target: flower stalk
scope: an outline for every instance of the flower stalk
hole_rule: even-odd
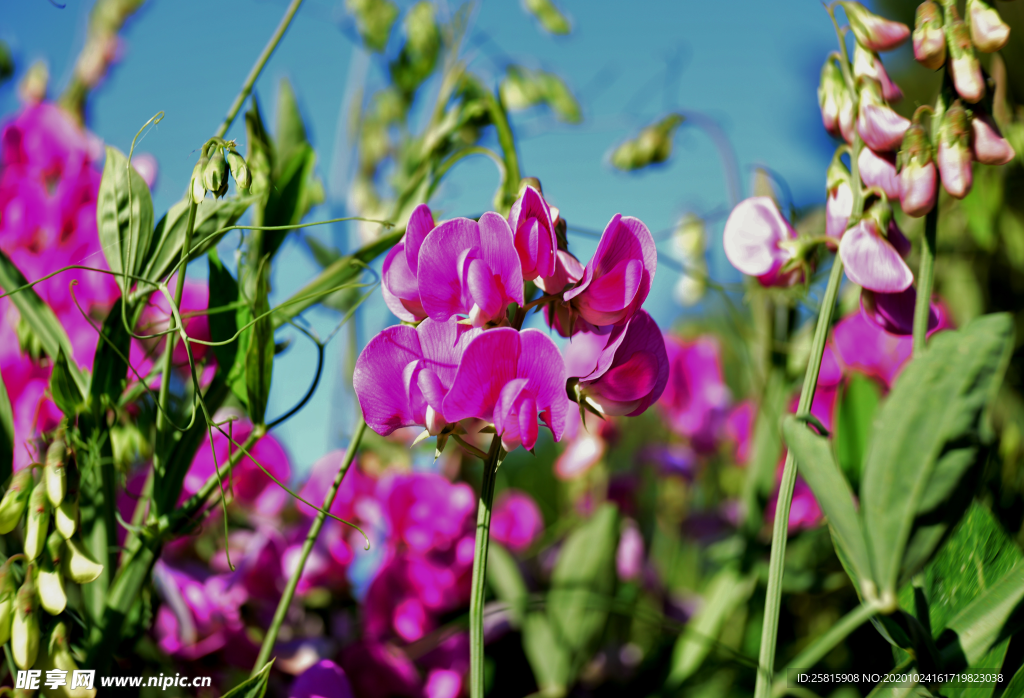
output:
[[[477,518],[471,589],[469,618],[470,626],[470,698],[484,698],[484,652],[483,619],[485,596],[486,563],[489,545],[489,534],[497,469],[506,454],[501,445],[500,434],[493,437],[487,460],[484,464],[483,477],[481,484]]]

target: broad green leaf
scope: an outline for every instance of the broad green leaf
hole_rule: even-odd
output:
[[[289,161],[298,149],[308,145],[307,135],[295,94],[290,82],[287,78],[282,78],[279,83],[276,107],[276,127],[274,141],[274,151],[278,158],[278,162],[283,165]]]
[[[495,541],[490,541],[487,559],[487,580],[497,598],[507,604],[509,617],[513,627],[519,627],[522,622],[528,599],[528,591],[515,559],[507,550]]]
[[[743,576],[732,566],[722,569],[711,579],[703,595],[703,602],[696,614],[690,619],[675,644],[668,681],[670,685],[678,685],[690,677],[697,671],[716,643],[726,622],[737,608],[748,600],[753,592],[757,579],[756,575]]]
[[[559,10],[551,0],[525,0],[524,4],[527,10],[536,17],[544,29],[552,34],[563,35],[568,34],[571,30],[571,26],[568,20]]]
[[[549,616],[539,612],[528,613],[524,620],[522,632],[523,648],[529,662],[542,696],[553,698],[559,698],[564,695],[571,676],[571,658],[568,650],[555,634]]]
[[[222,312],[211,313],[208,317],[211,341],[222,342],[230,339],[253,318],[248,304],[240,301],[238,285],[228,270],[224,268],[214,248],[208,252],[209,272],[208,280],[209,296],[209,308],[214,309],[228,308]],[[213,347],[218,365],[218,370],[224,373],[232,391],[244,405],[248,405],[248,394],[245,382],[245,358],[253,328],[246,328],[232,343]]]
[[[397,59],[390,64],[389,68],[393,84],[410,98],[416,90],[434,71],[441,45],[440,31],[436,22],[434,6],[428,2],[418,2],[407,13],[403,23],[406,41]]]
[[[11,474],[13,465],[13,453],[15,438],[12,407],[2,376],[0,376],[0,482],[5,482]]]
[[[62,349],[59,349],[54,361],[49,383],[50,392],[55,404],[68,417],[74,417],[83,406],[84,400],[83,393],[79,388],[69,367],[69,363]]]
[[[268,302],[270,265],[269,257],[264,257],[257,271],[255,294],[251,311],[255,322],[252,328],[245,359],[245,374],[249,413],[253,424],[258,425],[264,424],[266,406],[268,401],[273,367],[274,347],[274,334],[272,322],[269,316],[270,306]]]
[[[998,684],[997,682],[970,682],[956,680],[943,685],[941,691],[942,698],[991,698]],[[1009,636],[993,646],[987,653],[980,658],[972,668],[976,670],[983,670],[992,669],[997,673],[1003,665],[1010,641]],[[1011,695],[1004,692],[1003,696]]]
[[[881,392],[877,384],[868,377],[855,373],[841,391],[835,416],[834,439],[836,456],[842,470],[854,488],[859,487],[863,466],[863,459],[870,439],[871,427],[881,399]]]
[[[271,659],[258,673],[244,681],[226,693],[222,698],[263,698],[266,692],[271,668],[275,660]]]
[[[129,355],[131,338],[125,326],[122,316],[122,299],[118,298],[103,324],[93,363],[93,373],[90,385],[90,395],[94,409],[102,409],[107,404],[117,404],[126,384],[128,365],[126,360]]]
[[[1022,618],[1018,610],[1024,600],[1024,563],[1020,563],[978,596],[950,621],[946,632],[939,638],[940,650],[945,661],[957,669],[967,666],[979,666],[979,662],[993,647],[1022,626]]]
[[[751,455],[744,487],[743,497],[746,514],[745,527],[748,532],[754,533],[760,529],[764,520],[764,507],[774,489],[776,469],[782,449],[782,435],[779,427],[782,418],[786,413],[786,404],[788,393],[784,372],[778,369],[772,369],[769,374],[753,427]]]
[[[149,188],[142,178],[129,163],[125,155],[115,148],[107,145],[105,165],[97,199],[97,222],[99,239],[106,259],[111,270],[119,274],[137,274],[148,252],[153,236],[153,207]],[[133,280],[118,276],[117,281],[124,294],[134,285]]]
[[[1007,684],[1001,698],[1024,698],[1024,666],[1021,666],[1012,677]]]
[[[312,207],[322,202],[323,196],[314,175],[316,158],[313,150],[307,143],[295,149],[291,156],[283,165],[280,173],[275,175],[272,188],[263,211],[262,225],[271,226],[297,225]],[[263,254],[273,255],[289,233],[294,231],[263,231]]]
[[[895,596],[902,581],[921,569],[957,516],[958,485],[980,454],[985,440],[983,414],[999,386],[1013,343],[1013,327],[1010,315],[996,314],[977,318],[962,329],[935,334],[925,352],[911,361],[878,412],[866,458],[861,493],[861,508],[873,570],[880,594]]]
[[[346,10],[354,17],[358,31],[367,47],[373,51],[380,52],[386,47],[392,27],[399,14],[398,6],[388,0],[345,0]]]
[[[252,176],[252,184],[250,188],[252,195],[262,198],[268,195],[275,157],[274,148],[263,122],[255,94],[251,106],[245,115],[246,131],[246,162]]]
[[[608,605],[615,582],[614,564],[618,537],[618,512],[612,504],[603,504],[593,516],[570,535],[563,546],[551,578],[552,586],[548,596],[548,611],[553,630],[561,642],[574,652],[584,652],[602,631],[608,614]]]
[[[868,549],[860,516],[855,508],[853,492],[834,459],[828,439],[813,433],[807,425],[790,415],[783,421],[783,432],[788,445],[794,455],[801,474],[811,488],[829,523],[836,546],[842,549],[844,560],[851,566],[857,577],[856,582],[864,590],[864,583],[873,578]]]
[[[632,171],[665,161],[671,156],[673,133],[686,120],[682,115],[673,113],[666,116],[641,130],[637,136],[618,145],[611,154],[611,164],[622,171]]]
[[[968,228],[978,246],[990,253],[995,251],[998,241],[995,224],[998,215],[1003,204],[1004,192],[1004,175],[1000,168],[981,165],[975,168],[974,185],[966,197],[961,201],[960,206],[967,219]]]

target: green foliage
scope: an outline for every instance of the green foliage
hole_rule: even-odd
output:
[[[0,375],[0,482],[5,482],[10,475],[12,470],[15,437],[12,408],[3,378]]]
[[[435,70],[441,46],[440,30],[437,24],[433,4],[424,1],[416,3],[408,12],[403,22],[406,41],[397,59],[390,64],[389,69],[393,85],[402,93],[406,101],[410,101],[418,88]]]
[[[272,659],[257,673],[244,681],[226,693],[222,698],[263,698],[266,692],[271,669],[275,660]]]
[[[641,169],[653,164],[664,162],[671,156],[674,131],[686,120],[682,115],[672,113],[642,129],[636,137],[626,140],[615,148],[611,156],[611,164],[619,170],[630,171]]]
[[[251,314],[255,321],[250,335],[245,358],[245,378],[249,415],[254,425],[264,425],[266,407],[268,402],[272,375],[274,352],[274,339],[273,324],[270,317],[269,292],[270,258],[265,257],[258,268],[254,296],[251,307]]]
[[[215,250],[208,252],[209,272],[208,280],[209,298],[209,307],[220,311],[211,313],[208,318],[211,340],[215,342],[227,342],[234,339],[232,343],[215,345],[213,350],[217,359],[218,369],[223,374],[231,390],[243,405],[247,405],[248,397],[245,378],[245,358],[253,328],[245,328],[238,338],[234,338],[237,332],[253,319],[249,305],[241,300],[237,282],[224,267]]]
[[[862,375],[854,374],[843,387],[839,396],[835,419],[834,433],[836,457],[844,473],[855,489],[860,483],[864,457],[871,435],[871,429],[881,398],[881,392],[876,382]]]
[[[153,205],[148,185],[129,163],[125,155],[115,148],[107,145],[104,169],[97,200],[97,224],[99,239],[110,269],[118,274],[136,275],[141,269],[153,238]],[[119,276],[117,280],[123,294],[135,284],[129,276]]]
[[[346,0],[345,5],[346,9],[353,17],[356,23],[357,29],[367,48],[377,52],[383,51],[387,44],[392,27],[398,16],[399,12],[398,7],[389,0]]]
[[[13,75],[15,66],[9,47],[6,42],[0,40],[0,83],[3,83]]]
[[[507,604],[509,617],[513,627],[521,627],[528,600],[528,593],[526,585],[518,568],[515,558],[501,545],[492,541],[489,546],[487,562],[487,579],[497,598]]]
[[[96,351],[93,363],[93,371],[89,393],[94,410],[117,404],[125,388],[128,369],[127,361],[131,346],[131,339],[122,316],[122,299],[118,299],[110,311],[101,328],[101,336]]]
[[[84,405],[84,397],[71,372],[67,358],[62,349],[59,349],[54,362],[49,384],[50,392],[54,402],[65,415],[73,418]]]
[[[571,123],[578,123],[582,121],[582,112],[579,104],[564,81],[555,74],[539,70],[532,70],[523,66],[511,65],[506,69],[506,74],[499,86],[503,104],[512,111],[523,110],[543,103],[549,106],[560,121]]]
[[[558,35],[564,35],[569,33],[571,29],[570,24],[568,20],[551,0],[525,0],[524,4],[527,10],[537,18],[543,28],[550,33]]]

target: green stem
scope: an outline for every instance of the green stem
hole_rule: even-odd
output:
[[[255,82],[286,31],[303,0],[292,0],[283,17],[250,71],[240,91],[236,97],[215,136],[219,138],[223,138],[246,100],[252,91]]]
[[[926,214],[924,239],[921,251],[921,257],[919,270],[916,303],[913,324],[913,348],[914,354],[918,354],[924,349],[926,344],[932,291],[934,280],[934,268],[938,220],[938,203]]]
[[[263,642],[250,676],[256,676],[269,659],[281,626],[292,601],[306,562],[318,537],[326,518],[325,512],[331,508],[343,479],[352,463],[366,428],[366,420],[361,420],[348,447],[344,460],[323,502],[322,511],[318,513],[309,531],[301,552],[297,567],[292,574],[277,607],[274,617]]]
[[[771,682],[774,669],[776,642],[781,602],[781,586],[783,577],[789,517],[797,470],[793,453],[788,452],[786,459],[779,491],[774,521],[764,615],[755,698],[768,698],[771,694]],[[817,383],[822,358],[843,273],[842,260],[836,255],[817,321],[812,347],[798,406],[797,414],[808,414]]]
[[[483,622],[485,595],[485,577],[487,557],[489,545],[489,530],[497,469],[506,453],[501,446],[500,436],[496,434],[493,438],[487,460],[485,461],[480,493],[476,531],[475,552],[473,562],[469,618],[470,630],[470,698],[484,698],[484,649]]]

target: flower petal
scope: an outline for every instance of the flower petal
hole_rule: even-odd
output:
[[[388,435],[396,429],[417,423],[411,408],[402,376],[405,367],[421,358],[420,342],[415,329],[408,326],[400,325],[387,328],[371,340],[363,350],[356,362],[353,380],[354,388],[368,426],[380,435]]]
[[[913,280],[913,274],[895,248],[878,234],[873,221],[865,220],[847,231],[840,244],[839,253],[845,267],[846,274],[853,282],[871,290],[889,293],[901,291],[910,286]]]

